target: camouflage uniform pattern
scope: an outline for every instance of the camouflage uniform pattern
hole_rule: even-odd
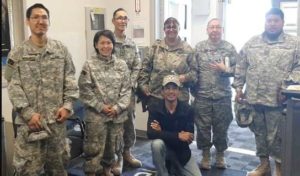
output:
[[[131,88],[129,72],[125,61],[118,59],[113,54],[112,58],[105,58],[99,55],[98,56],[94,56],[87,60],[84,65],[79,79],[80,99],[86,106],[85,117],[86,125],[86,134],[84,144],[84,151],[87,156],[84,168],[86,173],[94,173],[102,170],[100,163],[103,158],[107,164],[111,164],[114,160],[114,155],[118,144],[116,138],[122,140],[120,136],[123,136],[123,123],[127,118],[127,108],[130,104]],[[110,118],[101,112],[103,108],[104,104],[112,105],[118,114],[116,118]],[[105,152],[105,158],[103,155],[104,151],[111,151],[109,152]]]
[[[228,141],[227,132],[230,124],[233,118],[232,112],[230,79],[234,74],[234,69],[238,55],[233,45],[228,42],[223,40],[216,46],[212,44],[209,40],[205,40],[198,43],[195,48],[195,57],[198,64],[198,80],[196,86],[193,91],[195,98],[193,105],[196,111],[195,122],[197,129],[197,145],[199,149],[209,149],[214,144],[218,152],[222,152],[228,148]],[[223,62],[225,65],[225,58],[228,59],[228,65],[226,68],[225,72],[216,71],[209,68],[209,64],[214,61],[217,62]]]
[[[18,127],[17,132],[17,137],[15,143],[15,154],[13,158],[13,163],[16,170],[16,175],[29,176],[39,176],[43,170],[49,175],[66,176],[67,172],[63,168],[67,166],[69,160],[70,154],[70,150],[67,142],[66,135],[66,129],[64,124],[53,123],[49,125],[49,127],[52,133],[51,137],[46,139],[32,142],[28,142],[28,133],[29,129],[27,125],[22,125]]]
[[[67,145],[64,139],[66,137],[65,128],[65,124],[56,124],[56,111],[61,107],[72,111],[72,103],[78,96],[78,89],[75,78],[75,69],[70,55],[67,49],[63,44],[56,40],[48,39],[46,46],[42,49],[36,48],[29,40],[22,43],[22,45],[16,47],[9,52],[6,74],[6,78],[10,81],[8,87],[9,97],[13,105],[14,110],[18,111],[16,121],[19,126],[18,133],[18,137],[15,144],[14,166],[18,174],[37,175],[37,172],[42,170],[45,163],[45,168],[48,173],[58,173],[56,175],[66,175],[62,163],[62,155],[65,151],[63,146]],[[29,142],[27,140],[29,131],[27,124],[34,113],[39,113],[45,120],[52,131],[51,137],[43,141]],[[48,151],[49,145],[51,149]],[[47,153],[47,158],[44,157]]]
[[[300,82],[300,39],[286,34],[280,34],[278,41],[268,41],[264,35],[255,36],[247,42],[240,52],[241,60],[237,65],[233,87],[236,88],[242,89],[245,83],[247,85],[245,94],[247,101],[251,104],[259,104],[272,107],[276,107],[281,106],[281,103],[277,101],[277,96],[281,88],[284,88],[284,80],[291,81],[298,83]]]
[[[249,125],[250,130],[254,133],[256,142],[256,149],[257,147],[256,155],[260,157],[267,157],[272,156],[276,161],[280,163],[281,161],[281,145],[282,125],[284,122],[285,117],[282,114],[282,112],[283,108],[263,106],[264,105],[255,105],[253,106],[254,110],[253,122]],[[271,147],[266,147],[269,146]]]
[[[123,59],[126,63],[128,67],[130,73],[131,87],[131,89],[132,87],[130,104],[128,108],[128,118],[129,119],[124,122],[124,147],[125,149],[129,149],[135,144],[136,136],[134,121],[135,117],[135,92],[137,84],[137,78],[141,69],[141,59],[139,53],[138,47],[136,45],[130,38],[126,37],[124,41],[119,41],[115,36],[116,40],[115,49],[115,54],[118,58]],[[122,149],[120,149],[120,154],[122,151]]]
[[[122,140],[123,132],[123,123],[113,123],[112,121],[104,122],[99,120],[95,122],[86,122],[86,128],[85,139],[83,149],[86,156],[85,158],[86,160],[83,167],[85,173],[101,173],[103,170],[103,166],[109,166],[115,162],[115,151],[119,148],[120,140]]]
[[[113,54],[112,58],[104,58],[99,55],[97,56],[93,56],[85,62],[78,81],[80,93],[80,100],[87,106],[85,121],[93,122],[99,120],[103,122],[113,121],[115,123],[123,123],[127,118],[127,109],[129,105],[130,101],[131,91],[129,72],[126,64],[123,60],[117,59]],[[118,114],[117,118],[108,118],[105,114],[101,112],[103,108],[104,104],[113,105],[113,107],[117,112]]]
[[[189,88],[191,84],[196,80],[196,65],[195,61],[193,57],[193,51],[190,45],[184,41],[181,41],[177,47],[173,49],[169,49],[164,40],[157,40],[151,47],[149,52],[143,61],[142,65],[142,69],[139,76],[138,81],[138,85],[141,90],[148,88],[152,96],[157,98],[162,99],[161,92],[163,78],[168,75],[173,74],[181,75],[181,74],[185,75],[186,79],[186,83],[183,83],[183,87],[181,90],[181,95],[179,96],[179,100],[189,102]]]
[[[281,110],[281,102],[278,101],[278,96],[281,89],[285,87],[285,81],[292,81],[296,83],[300,83],[300,39],[283,33],[279,36],[277,41],[269,41],[264,34],[254,37],[245,44],[240,53],[241,61],[237,64],[233,86],[234,88],[242,90],[245,83],[246,85],[245,96],[248,102],[253,105],[258,105],[264,107],[262,112],[256,108],[255,111],[258,117],[264,119],[255,119],[251,129],[254,133],[256,137],[257,153],[258,156],[273,156],[279,163],[280,155],[280,135],[275,133],[279,133],[279,125],[282,121]],[[267,129],[272,129],[272,131],[267,131]],[[272,119],[268,117],[272,115]]]

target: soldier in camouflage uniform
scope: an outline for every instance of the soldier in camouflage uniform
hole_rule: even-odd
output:
[[[115,27],[114,33],[116,40],[115,51],[115,55],[119,58],[124,60],[127,64],[130,73],[129,73],[131,80],[131,99],[130,104],[128,108],[128,119],[124,123],[124,148],[117,149],[118,155],[118,161],[112,171],[116,175],[120,175],[122,168],[123,164],[123,160],[132,167],[141,167],[142,163],[131,154],[130,148],[135,144],[136,136],[134,121],[135,119],[135,99],[136,81],[141,68],[141,62],[139,54],[138,48],[134,42],[129,38],[125,34],[125,30],[126,30],[129,19],[125,10],[121,8],[114,11],[112,21]]]
[[[96,33],[94,37],[94,47],[97,53],[97,55],[87,59],[84,65],[79,78],[80,100],[86,105],[86,115],[85,119],[86,125],[86,134],[84,142],[84,152],[86,155],[86,161],[84,165],[84,170],[87,176],[94,175],[103,171],[106,176],[112,175],[111,168],[115,160],[116,149],[119,147],[118,145],[123,136],[123,124],[126,119],[127,121],[127,109],[130,103],[131,87],[128,68],[125,61],[113,55],[115,43],[114,34],[108,30],[104,30]]]
[[[224,157],[224,152],[228,147],[228,141],[227,132],[230,124],[233,118],[231,104],[231,96],[230,77],[233,77],[236,60],[238,55],[233,45],[226,41],[222,40],[222,33],[223,29],[219,19],[214,18],[209,21],[207,27],[207,33],[209,37],[208,39],[200,42],[195,46],[195,55],[198,66],[198,80],[193,92],[195,99],[193,105],[196,111],[195,122],[197,129],[197,147],[202,150],[202,159],[200,163],[200,168],[207,169],[211,168],[210,148],[214,145],[217,151],[216,158],[216,168],[226,168],[226,163]]]
[[[13,164],[15,169],[16,175],[37,176],[44,172],[48,175],[64,176],[68,175],[64,168],[67,163],[69,154],[67,149],[69,149],[66,139],[66,127],[64,122],[70,115],[72,111],[72,103],[78,96],[78,89],[75,78],[75,70],[71,56],[65,46],[60,42],[47,37],[47,33],[49,25],[49,10],[41,4],[35,4],[28,8],[26,14],[26,21],[31,31],[31,35],[29,40],[24,41],[21,45],[16,47],[9,53],[6,73],[6,77],[9,82],[8,89],[9,97],[17,114],[16,123],[18,126],[14,152]]]
[[[286,80],[300,84],[300,45],[299,38],[293,37],[283,32],[284,15],[281,9],[273,8],[265,15],[265,30],[263,34],[253,37],[245,44],[240,53],[241,61],[237,64],[233,86],[236,90],[236,101],[240,102],[245,98],[254,108],[255,113],[252,124],[250,126],[251,131],[255,134],[256,146],[256,153],[261,162],[257,168],[248,174],[250,176],[262,176],[270,173],[269,155],[275,160],[276,166],[276,175],[281,176],[281,149],[281,131],[280,126],[283,122],[284,118],[282,114],[282,102],[281,89],[286,87]],[[246,87],[245,94],[242,92],[244,84]]]
[[[164,40],[157,40],[152,46],[148,54],[144,59],[142,65],[142,69],[139,76],[138,81],[138,87],[141,92],[145,96],[141,98],[147,99],[148,107],[151,107],[150,104],[159,102],[160,99],[163,99],[161,95],[162,81],[165,75],[175,74],[179,76],[180,81],[183,85],[180,96],[179,95],[179,100],[189,102],[189,88],[191,84],[196,80],[196,65],[193,56],[193,51],[190,45],[181,39],[178,35],[180,25],[176,18],[170,17],[164,23],[164,28],[165,36]]]

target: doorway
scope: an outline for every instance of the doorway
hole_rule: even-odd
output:
[[[225,25],[225,36],[224,34],[225,39],[231,43],[235,46],[238,52],[242,47],[252,36],[257,35],[262,33],[264,29],[265,14],[272,6],[271,0],[229,0],[225,7],[224,19]]]

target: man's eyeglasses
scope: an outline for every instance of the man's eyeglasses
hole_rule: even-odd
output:
[[[48,16],[34,16],[30,17],[31,20],[35,22],[40,21],[38,20],[42,20],[44,22],[49,20]]]
[[[120,16],[116,18],[114,18],[118,21],[129,21],[129,18],[127,16],[123,17],[124,16]]]
[[[208,26],[208,29],[215,29],[219,30],[223,28],[220,26]]]

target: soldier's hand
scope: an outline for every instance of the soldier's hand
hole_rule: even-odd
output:
[[[281,93],[281,89],[278,89],[277,94],[277,98],[278,104],[283,104],[287,99],[287,97]]]
[[[108,117],[113,118],[117,117],[117,112],[114,108],[110,108],[110,110],[107,114]]]
[[[148,87],[144,87],[143,90],[143,91],[145,95],[146,96],[150,96],[151,93],[150,92]]]
[[[60,108],[59,108],[56,114],[56,121],[60,123],[62,123],[69,117],[70,113],[70,111],[62,107]]]
[[[181,74],[183,75],[179,75],[179,79],[180,83],[184,83],[186,80],[186,79],[185,75]]]
[[[209,66],[212,70],[218,71],[221,72],[225,72],[226,71],[226,67],[224,63],[222,62],[218,62],[214,61],[210,63]]]
[[[109,115],[108,114],[111,110],[112,106],[110,105],[108,105],[104,104],[104,106],[101,112],[105,114],[105,115]]]
[[[31,118],[29,122],[28,121],[28,125],[30,129],[30,130],[34,131],[38,131],[42,129],[41,120],[40,122],[41,115],[38,113],[34,113]]]
[[[245,98],[243,93],[242,90],[237,90],[236,92],[235,101],[242,104],[244,99]]]

